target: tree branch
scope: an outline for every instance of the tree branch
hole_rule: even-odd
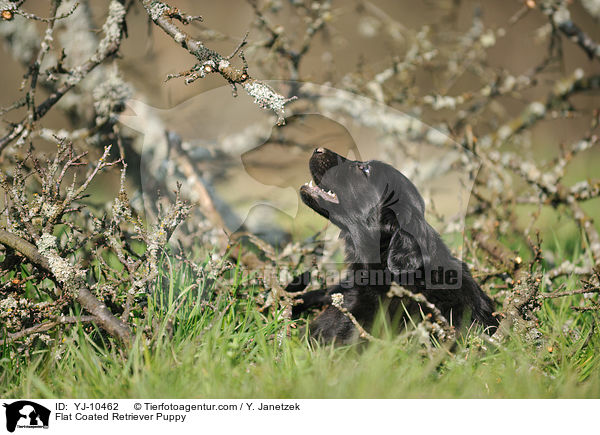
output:
[[[232,86],[234,97],[236,94],[236,85],[240,84],[261,108],[270,109],[278,116],[278,124],[284,124],[284,107],[288,102],[293,101],[297,97],[287,98],[279,94],[263,82],[250,77],[247,70],[247,65],[242,51],[238,53],[243,62],[243,68],[237,68],[231,65],[229,59],[245,45],[245,37],[232,54],[226,57],[206,47],[202,41],[193,38],[188,34],[180,29],[171,19],[176,18],[186,23],[176,16],[183,16],[177,8],[173,8],[165,3],[154,0],[140,0],[151,20],[176,42],[196,58],[199,62],[189,70],[178,74],[170,75],[167,79],[184,76],[186,85],[211,73],[219,73]]]
[[[44,332],[50,330],[55,327],[62,324],[84,323],[88,322],[92,322],[96,320],[96,316],[62,316],[53,321],[46,322],[24,329],[15,333],[8,333],[7,337],[3,338],[0,343],[3,345],[32,334]]]
[[[110,334],[126,344],[130,342],[131,336],[131,332],[127,324],[117,318],[85,287],[79,287],[76,292],[75,297],[80,304],[84,308],[92,314],[99,325]],[[23,239],[0,228],[0,243],[11,248],[25,256],[31,262],[54,275],[51,265],[48,259],[40,253],[34,245]]]

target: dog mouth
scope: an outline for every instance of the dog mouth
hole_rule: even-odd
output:
[[[311,208],[326,217],[328,217],[328,208],[323,206],[326,204],[339,204],[338,192],[336,192],[330,188],[330,181],[335,179],[335,175],[330,171],[344,161],[343,157],[325,148],[317,148],[313,153],[309,161],[309,168],[311,175],[311,180],[303,185],[300,189],[302,200]]]
[[[336,193],[330,190],[326,190],[317,185],[313,183],[313,180],[308,181],[310,182],[305,183],[302,187],[303,190],[307,192],[310,196],[314,197],[318,197],[324,200],[332,203],[339,204],[339,200]]]

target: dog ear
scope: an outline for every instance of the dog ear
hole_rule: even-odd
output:
[[[431,261],[430,250],[427,241],[428,241],[426,225],[424,218],[418,215],[416,210],[408,204],[402,204],[398,201],[393,205],[384,209],[383,216],[389,226],[393,229],[388,248],[387,263],[388,267],[393,274],[398,275],[423,269],[429,268]]]
[[[428,289],[441,288],[460,288],[462,272],[458,263],[453,261],[449,251],[438,234],[427,222],[422,208],[410,201],[405,201],[397,198],[387,204],[384,210],[384,214],[389,226],[392,221],[392,235],[388,246],[387,265],[390,271],[397,277],[406,277],[410,281],[423,281]],[[447,279],[452,276],[452,280]]]

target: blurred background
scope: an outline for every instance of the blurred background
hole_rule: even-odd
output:
[[[550,104],[551,96],[575,76],[597,76],[600,70],[597,54],[591,55],[561,30],[556,17],[565,13],[590,40],[600,41],[599,6],[596,0],[577,0],[560,2],[439,0],[435,1],[349,1],[313,2],[283,1],[170,2],[172,6],[205,20],[186,25],[184,30],[223,56],[232,52],[248,32],[244,53],[251,77],[274,81],[272,86],[289,96],[300,95],[287,114],[308,113],[305,102],[310,100],[290,80],[344,90],[416,119],[455,142],[464,143],[466,135],[494,142],[503,150],[516,151],[543,165],[559,155],[560,149],[583,138],[599,106],[598,86],[571,94],[558,105]],[[196,166],[221,214],[228,220],[232,231],[248,220],[247,227],[277,243],[310,234],[326,224],[298,203],[297,188],[309,178],[306,162],[313,147],[326,146],[345,152],[354,148],[362,159],[376,158],[394,164],[415,181],[428,201],[436,196],[436,189],[429,189],[417,172],[434,155],[441,162],[446,151],[427,149],[426,133],[417,138],[419,156],[386,142],[413,140],[396,132],[383,138],[380,124],[357,123],[350,117],[318,108],[316,116],[275,129],[272,114],[255,106],[245,92],[233,99],[229,85],[216,73],[187,85],[182,78],[165,81],[167,75],[191,69],[195,59],[151,22],[137,1],[128,6],[127,31],[117,58],[105,67],[128,85],[131,99],[152,108],[153,116],[182,138]],[[23,96],[20,84],[31,60],[28,41],[46,25],[17,16],[0,24],[3,37],[0,106],[5,107]],[[169,166],[169,143],[158,146],[146,125],[134,125],[126,110],[121,122],[146,136],[130,156],[131,188],[157,194],[157,176],[170,186],[180,178],[190,178]],[[70,20],[78,22],[80,34],[58,29],[54,50],[64,49],[67,61],[99,37],[109,2],[85,2],[59,25],[67,27]],[[93,91],[94,79],[85,78],[76,94],[91,102],[49,112],[42,121],[45,128],[56,130],[86,126],[94,119]],[[600,160],[597,146],[574,157],[564,178],[565,185],[597,177]],[[440,219],[461,210],[464,217],[468,202],[457,207],[455,199],[439,188],[439,179],[448,184],[447,168],[439,173],[429,172],[429,180],[438,179],[437,207]],[[107,174],[99,179],[92,202],[99,206],[113,197],[119,176]],[[543,210],[539,225],[567,235],[577,231],[572,222],[560,229],[559,214],[550,208]],[[549,104],[540,120],[514,127],[526,118],[531,103]],[[452,190],[470,191],[463,167],[453,167]],[[27,1],[27,11],[43,17],[50,13],[47,1]],[[3,115],[5,122],[17,122],[23,113],[16,109]],[[590,214],[597,215],[597,198],[583,205]],[[518,133],[496,142],[503,126]],[[38,95],[50,94],[52,88],[41,88]],[[60,6],[67,11],[69,1]]]

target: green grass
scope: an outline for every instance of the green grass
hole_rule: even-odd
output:
[[[156,287],[164,291],[148,300],[146,323],[138,325],[136,342],[127,354],[120,353],[99,331],[85,331],[80,327],[73,328],[49,348],[41,348],[26,356],[9,346],[0,349],[0,390],[2,397],[62,398],[242,398],[249,397],[272,398],[509,398],[600,397],[600,331],[594,327],[596,313],[574,313],[570,308],[576,301],[575,297],[546,302],[539,313],[543,341],[534,345],[513,337],[501,348],[494,348],[484,343],[475,332],[465,337],[450,351],[435,345],[429,352],[417,339],[387,333],[385,326],[375,333],[382,341],[343,347],[322,346],[312,343],[298,332],[300,328],[291,328],[291,338],[281,337],[287,326],[275,313],[263,314],[258,311],[252,288],[236,283],[225,291],[206,286],[204,296],[192,287],[194,281],[186,267],[171,268],[165,261],[165,275]],[[568,279],[567,288],[577,288],[578,282]]]

